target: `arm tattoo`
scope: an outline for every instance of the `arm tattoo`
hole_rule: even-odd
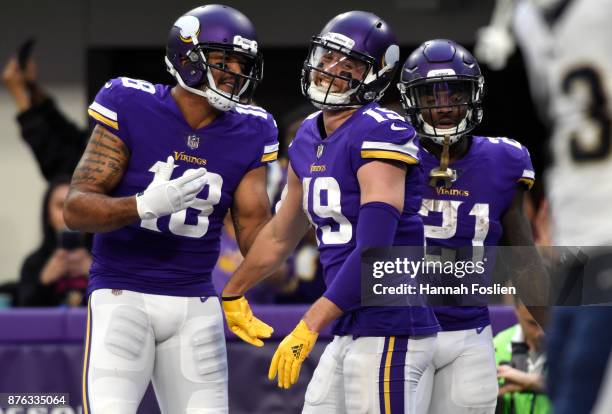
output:
[[[236,208],[232,206],[231,211],[231,213],[232,221],[236,235],[236,239],[239,239],[241,231],[244,230],[244,226],[240,224],[239,217],[239,213],[238,213]]]
[[[85,186],[91,190],[103,193],[107,193],[113,189],[118,183],[126,169],[129,158],[129,153],[122,140],[100,126],[96,126],[83,155],[72,177],[72,185],[76,187],[81,186]]]

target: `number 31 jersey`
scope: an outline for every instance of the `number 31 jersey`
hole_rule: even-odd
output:
[[[304,210],[315,228],[325,282],[329,286],[345,261],[356,245],[355,235],[360,205],[360,188],[356,173],[361,166],[373,160],[393,160],[413,166],[418,164],[417,154],[418,150],[413,141],[416,132],[400,115],[373,103],[359,109],[328,137],[322,138],[317,124],[322,112],[315,112],[304,121],[289,149],[290,164],[302,183]],[[336,335],[382,336],[397,335],[426,335],[438,331],[439,327],[431,309],[423,307],[404,308],[394,307],[362,307],[345,314],[337,321],[333,330]],[[423,246],[423,225],[418,213],[421,201],[421,174],[419,168],[410,168],[406,177],[404,210],[399,222],[394,245]],[[352,283],[360,283],[360,274],[355,274]]]
[[[276,159],[278,148],[276,125],[271,115],[259,107],[239,105],[227,112],[221,112],[213,122],[195,131],[186,122],[171,93],[171,87],[127,78],[118,78],[110,81],[99,91],[88,111],[93,120],[119,137],[129,150],[129,164],[120,182],[110,195],[114,197],[132,196],[143,191],[153,180],[155,172],[172,155],[175,167],[171,179],[179,177],[191,170],[203,167],[208,170],[208,183],[197,196],[196,202],[191,208],[157,219],[139,221],[114,231],[94,235],[93,255],[94,259],[90,275],[90,291],[102,288],[125,289],[139,292],[177,296],[211,296],[216,294],[211,279],[211,272],[218,258],[220,232],[235,191],[243,176],[251,170]]]

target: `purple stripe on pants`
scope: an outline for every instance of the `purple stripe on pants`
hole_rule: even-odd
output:
[[[405,405],[405,375],[406,355],[408,343],[408,337],[396,337],[394,349],[391,361],[390,378],[390,391],[391,413],[396,414],[403,414]]]
[[[384,374],[386,359],[389,343],[389,337],[386,337],[385,340],[384,347],[383,351],[381,355],[381,359],[379,367],[379,396],[380,414],[387,414],[385,412],[384,389]]]

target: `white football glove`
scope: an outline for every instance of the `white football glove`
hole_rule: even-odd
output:
[[[203,188],[208,181],[206,176],[207,170],[203,167],[173,180],[169,180],[174,168],[174,158],[169,156],[166,163],[156,172],[153,182],[146,188],[144,192],[136,195],[136,201],[138,213],[142,220],[148,220],[165,216],[185,209],[193,204],[196,196]]]

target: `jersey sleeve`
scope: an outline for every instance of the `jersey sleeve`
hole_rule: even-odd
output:
[[[418,148],[415,143],[416,132],[411,125],[402,120],[386,120],[375,125],[360,139],[356,140],[351,152],[353,166],[355,171],[367,163],[374,160],[391,160],[400,162],[409,165],[415,165],[419,163],[418,152]]]
[[[484,142],[490,146],[490,150],[493,155],[495,164],[498,168],[502,168],[505,176],[514,181],[515,185],[523,186],[529,190],[535,184],[535,172],[533,167],[528,149],[519,142],[513,139],[505,137],[484,137]]]
[[[525,185],[527,189],[531,189],[535,182],[535,173],[530,156],[529,152],[526,147],[523,147],[523,153],[520,158],[520,162],[518,170],[521,171],[520,175],[517,179],[517,183]]]
[[[261,108],[257,107],[247,107],[250,108],[256,108],[254,109],[247,109],[253,112],[257,112],[257,114],[250,114],[256,117],[259,124],[258,141],[258,149],[256,152],[255,157],[249,167],[249,170],[253,169],[277,160],[279,148],[277,124],[272,115]],[[237,110],[244,109],[241,105]]]
[[[531,189],[535,182],[535,173],[528,149],[519,142],[513,139],[502,137],[497,138],[493,138],[493,140],[497,140],[501,144],[499,148],[504,149],[510,162],[508,164],[512,170],[512,174],[514,177],[517,184],[524,186],[527,190]]]
[[[99,91],[88,109],[88,114],[95,123],[100,125],[109,130],[123,141],[130,148],[127,124],[121,110],[122,97],[121,94],[123,88],[122,83],[120,78],[116,78],[107,82]]]

